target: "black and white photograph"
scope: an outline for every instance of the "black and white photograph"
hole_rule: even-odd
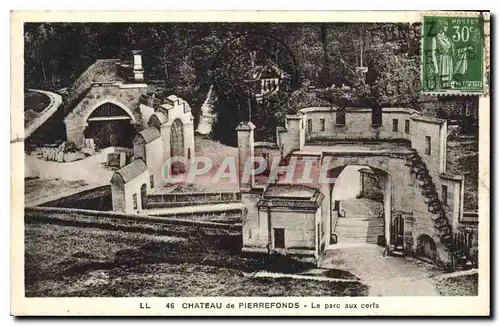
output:
[[[11,136],[11,144],[24,154],[16,160],[24,184],[19,243],[24,244],[21,298],[182,298],[183,302],[163,300],[162,315],[179,308],[181,314],[220,311],[230,307],[244,314],[259,314],[261,309],[274,309],[274,314],[294,314],[296,310],[321,307],[321,314],[348,313],[346,297],[448,297],[479,298],[481,281],[489,288],[489,275],[479,271],[489,268],[488,234],[489,205],[489,159],[480,163],[480,143],[489,137],[489,12],[421,12],[412,21],[357,21],[354,13],[352,21],[271,21],[267,22],[191,21],[95,22],[22,20],[22,88],[25,129]],[[364,300],[359,314],[375,314],[380,304],[375,300]],[[484,81],[463,81],[464,70],[484,72]],[[470,31],[482,48],[467,45]],[[436,24],[436,35],[429,35],[426,24]],[[433,91],[428,81],[439,79],[439,90]],[[137,309],[147,309],[151,303],[137,301]],[[261,297],[280,300],[244,301]],[[312,297],[312,305],[299,299]],[[451,80],[437,74],[443,70]],[[424,40],[431,49],[423,51]]]

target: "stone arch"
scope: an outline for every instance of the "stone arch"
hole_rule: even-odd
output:
[[[123,106],[112,103],[115,101],[103,101],[101,105],[96,106],[87,113],[85,120],[85,127],[83,131],[84,138],[93,139],[97,148],[105,148],[110,146],[131,147],[134,131],[134,126],[133,124],[134,118],[130,111]]]
[[[86,124],[89,118],[94,111],[98,108],[107,103],[110,103],[115,105],[119,107],[127,113],[127,114],[131,119],[131,123],[136,123],[136,119],[132,111],[124,104],[111,98],[103,100],[102,100],[93,105],[91,110],[88,110],[84,117],[83,118],[84,123]]]
[[[333,178],[337,179],[347,166],[357,165],[369,167],[374,173],[382,178],[383,188],[383,204],[382,209],[379,213],[383,219],[383,233],[385,240],[385,244],[388,245],[390,241],[390,231],[392,216],[392,183],[391,175],[388,170],[384,161],[376,160],[371,159],[363,160],[354,160],[350,158],[345,158],[341,160],[334,160],[334,164],[330,164],[331,167],[327,173],[328,178]],[[329,220],[327,227],[331,235],[336,235],[334,232],[334,227],[337,219],[343,214],[336,205],[340,203],[335,203],[335,183],[330,183],[328,189],[323,189],[329,192],[327,194],[329,210],[327,215]],[[339,216],[333,216],[338,212]]]
[[[437,247],[436,243],[432,237],[426,234],[422,234],[417,237],[417,246],[415,252],[415,256],[421,259],[429,262],[435,264],[437,257]]]
[[[184,134],[184,125],[182,121],[178,118],[173,121],[171,126],[170,139],[170,149],[171,157],[180,156],[185,157]]]

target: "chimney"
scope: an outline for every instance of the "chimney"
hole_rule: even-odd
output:
[[[134,50],[132,51],[133,55],[133,68],[134,80],[139,82],[144,80],[144,72],[142,64],[142,51],[140,50]]]

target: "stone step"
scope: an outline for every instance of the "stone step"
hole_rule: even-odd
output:
[[[339,238],[337,243],[371,243],[376,244],[378,243],[378,239],[342,239]]]
[[[384,227],[382,226],[370,227],[361,228],[359,227],[355,227],[347,225],[338,225],[335,227],[335,231],[344,230],[342,231],[353,232],[362,232],[375,231],[384,230]]]
[[[365,214],[359,214],[355,215],[351,214],[349,214],[344,217],[341,218],[346,219],[375,219],[379,218],[377,213],[376,215],[373,214],[369,215]]]
[[[336,227],[337,226],[355,227],[359,228],[378,227],[383,227],[384,225],[384,223],[372,222],[363,222],[365,223],[346,221],[337,221]]]
[[[382,226],[362,227],[345,225],[337,225],[335,228],[335,230],[339,230],[354,231],[358,230],[361,231],[366,232],[370,230],[382,230],[385,228]]]
[[[339,233],[335,232],[339,238],[363,238],[372,237],[376,237],[379,235],[383,235],[383,232],[379,233],[369,234],[364,234],[346,233]]]
[[[360,224],[379,223],[384,223],[384,219],[380,218],[381,219],[377,218],[349,218],[345,217],[343,218],[341,217],[337,219],[337,223],[345,223]]]

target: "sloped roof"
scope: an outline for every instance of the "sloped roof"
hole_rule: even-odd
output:
[[[156,116],[161,125],[165,123],[168,119],[166,115],[162,112],[161,111],[157,111],[151,116],[150,120],[150,122],[152,117],[153,119],[153,116]]]
[[[166,98],[172,101],[175,101],[179,99],[176,95],[170,95]]]
[[[114,175],[120,175],[123,180],[126,183],[130,181],[142,173],[147,170],[147,168],[143,160],[139,159],[136,159],[129,164],[120,169],[116,171]]]
[[[66,100],[67,103],[69,103],[81,96],[83,92],[90,88],[93,83],[100,82],[104,82],[125,81],[123,77],[119,73],[117,65],[121,60],[115,59],[99,59],[91,65],[77,78],[68,91],[68,96]]]
[[[158,129],[152,126],[145,129],[138,133],[138,135],[142,137],[144,139],[145,143],[149,143],[156,139],[158,139],[161,135]]]
[[[254,148],[262,147],[265,148],[278,149],[278,145],[276,143],[270,142],[266,142],[262,141],[264,142],[254,142]]]
[[[309,199],[313,197],[317,190],[313,188],[302,185],[278,184],[273,184],[275,185],[270,185],[264,194],[264,197],[279,197],[286,198],[290,197],[295,198]]]

